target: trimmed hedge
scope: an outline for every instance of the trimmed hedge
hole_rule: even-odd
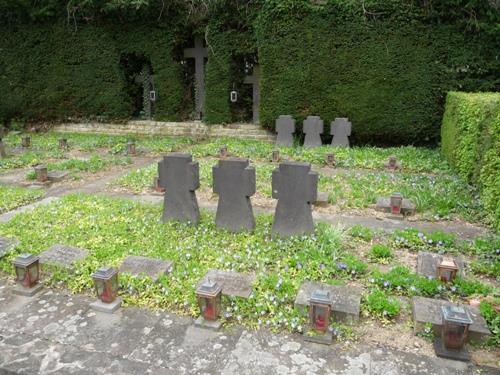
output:
[[[450,92],[447,97],[441,132],[442,142],[441,149],[443,155],[462,177],[472,184],[477,185],[481,193],[481,199],[489,215],[491,222],[496,229],[500,231],[500,93],[476,93]]]

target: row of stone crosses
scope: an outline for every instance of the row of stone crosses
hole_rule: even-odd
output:
[[[272,233],[283,237],[293,235],[308,234],[314,231],[312,212],[312,204],[316,201],[319,175],[311,170],[311,165],[307,163],[286,161],[280,164],[272,173],[272,197],[278,200],[272,227]],[[256,176],[254,167],[249,166],[249,160],[242,158],[219,159],[218,165],[213,167],[213,190],[219,197],[215,222],[218,227],[234,232],[254,229],[256,225],[250,198],[256,191]],[[198,162],[193,162],[191,154],[182,153],[171,153],[158,163],[159,185],[165,189],[163,217],[163,222],[172,221],[188,222],[195,225],[200,221],[200,215],[199,208],[195,192],[200,186]]]
[[[308,116],[303,123],[303,131],[305,135],[304,143],[304,147],[318,147],[322,145],[321,135],[324,133],[324,121],[318,116]],[[280,115],[276,121],[275,126],[277,134],[276,143],[278,145],[292,147],[294,142],[293,135],[296,130],[296,123],[292,116],[288,115]],[[349,147],[349,136],[351,135],[352,125],[347,118],[337,118],[331,122],[330,133],[333,137],[331,144],[332,146],[343,147]]]

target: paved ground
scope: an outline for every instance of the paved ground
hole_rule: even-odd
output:
[[[238,327],[218,332],[208,331],[194,327],[190,318],[135,308],[123,308],[111,315],[91,311],[88,306],[92,300],[87,296],[67,295],[62,292],[45,288],[41,294],[32,298],[17,296],[11,293],[12,283],[0,278],[0,374],[180,374],[233,374],[244,375],[293,374],[408,375],[419,374],[444,375],[495,374],[494,370],[481,369],[473,365],[401,352],[382,347],[357,346],[356,350],[346,351],[339,345],[327,346],[305,342],[300,335],[273,334],[263,330],[250,332]]]

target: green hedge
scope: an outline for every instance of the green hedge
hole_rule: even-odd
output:
[[[500,93],[474,93],[450,92],[447,97],[441,132],[442,142],[441,149],[444,156],[463,178],[479,187],[481,194],[481,198],[495,229],[500,230],[500,99]]]

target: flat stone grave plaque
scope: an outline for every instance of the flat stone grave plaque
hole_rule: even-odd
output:
[[[18,240],[14,238],[0,237],[0,258],[1,258],[9,253],[19,244]]]
[[[429,278],[437,278],[437,267],[441,262],[445,256],[439,254],[427,252],[419,251],[417,259],[417,273],[418,273]],[[458,276],[463,277],[464,273],[464,264],[463,260],[457,257],[452,257],[458,268]]]
[[[441,307],[447,305],[456,305],[448,301],[422,297],[412,297],[412,310],[414,322],[414,329],[415,333],[423,331],[426,323],[432,323],[435,335],[439,337],[441,335],[442,319]],[[465,306],[469,311],[474,324],[469,326],[469,333],[468,337],[470,341],[481,343],[485,341],[491,334],[485,320],[481,315],[477,308],[470,306]]]
[[[88,255],[88,251],[86,250],[64,245],[58,244],[45,251],[40,254],[40,263],[43,264],[52,265],[69,269],[77,262],[85,259]]]
[[[391,213],[390,198],[388,197],[381,197],[377,199],[377,200],[375,209],[382,212]],[[407,216],[414,215],[416,210],[416,206],[411,200],[404,198],[403,199],[401,213],[405,216]]]
[[[152,258],[140,256],[128,256],[123,262],[120,268],[120,272],[129,273],[135,276],[140,276],[142,275],[150,277],[153,281],[157,281],[160,276],[167,274],[171,272],[173,262],[169,260],[164,260],[156,258]]]
[[[357,288],[349,286],[332,285],[316,282],[305,281],[301,286],[296,297],[294,307],[306,314],[309,307],[309,299],[313,292],[318,289],[330,292],[330,294],[332,305],[332,313],[334,321],[345,322],[354,322],[359,320],[361,296],[361,291]]]
[[[222,295],[241,297],[244,298],[249,298],[252,292],[252,284],[255,279],[255,275],[251,274],[237,273],[239,272],[210,269],[199,283],[198,286],[208,279],[216,282],[222,286]]]
[[[288,115],[280,115],[275,123],[276,133],[277,131],[276,145],[291,147],[293,146],[293,134],[295,131],[295,120],[292,116]]]

